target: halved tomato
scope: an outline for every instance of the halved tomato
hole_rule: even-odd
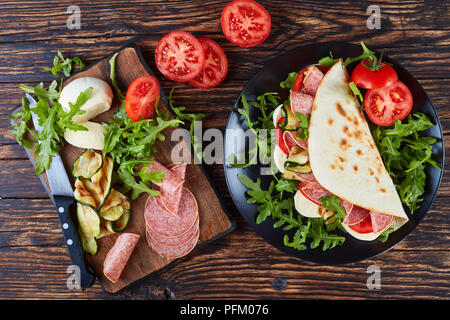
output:
[[[222,13],[221,20],[222,29],[225,36],[229,41],[241,47],[251,47],[261,43],[268,37],[271,27],[271,19],[269,14],[265,9],[265,8],[255,1],[251,0],[234,0],[226,5]]]
[[[300,71],[294,82],[293,86],[292,91],[297,92],[301,92],[302,88],[303,88],[304,84],[303,85],[304,75],[305,71],[313,65],[309,65],[310,66],[307,66]],[[327,73],[327,72],[330,68],[326,66],[315,64],[314,65],[314,66],[318,67],[324,74]]]
[[[376,124],[382,126],[389,126],[393,125],[395,119],[403,120],[411,111],[413,104],[412,94],[406,85],[399,81],[395,81],[392,85],[376,89],[367,90],[364,99],[364,104],[365,110],[369,118]]]
[[[358,223],[351,225],[347,226],[351,229],[356,232],[363,234],[374,232],[373,231],[371,220],[371,217],[369,213],[366,218]]]
[[[224,52],[220,46],[214,41],[208,38],[198,38],[198,40],[201,44],[204,50],[205,54],[205,64],[202,70],[199,75],[189,82],[192,85],[199,88],[205,89],[214,87],[221,83],[225,78],[227,74],[228,70],[228,61],[226,56]]]
[[[358,87],[366,89],[375,89],[383,87],[388,86],[396,82],[398,78],[396,71],[390,66],[386,64],[382,64],[381,68],[377,70],[371,70],[367,67],[365,67],[370,65],[368,59],[357,65],[352,72],[351,77],[351,81],[355,83]]]
[[[155,58],[156,66],[163,75],[172,80],[180,82],[190,81],[200,74],[205,64],[205,54],[201,43],[193,36],[189,33],[184,31],[172,31],[163,37],[158,44],[155,53]]]
[[[156,78],[150,75],[146,75],[135,79],[130,85],[127,90],[125,102],[125,107],[128,117],[134,122],[144,119],[148,119],[152,118],[155,112],[155,105],[160,95],[160,87]]]

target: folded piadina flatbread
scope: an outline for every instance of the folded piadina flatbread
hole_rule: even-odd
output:
[[[303,215],[309,217],[323,217],[323,209],[320,205],[320,197],[332,194],[341,199],[340,203],[346,212],[346,217],[341,223],[349,234],[358,239],[368,241],[376,239],[381,233],[390,228],[396,230],[409,220],[404,210],[392,180],[387,171],[372,136],[361,106],[349,87],[349,76],[343,63],[340,59],[323,77],[318,86],[311,109],[307,147],[311,172],[307,174],[298,174],[301,180],[300,189],[294,197],[296,209]],[[293,96],[291,92],[291,101]]]

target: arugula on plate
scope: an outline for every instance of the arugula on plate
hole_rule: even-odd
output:
[[[264,154],[270,157],[271,151],[270,147],[272,139],[272,129],[274,129],[273,120],[273,113],[279,102],[279,97],[277,93],[273,92],[268,92],[257,97],[256,101],[252,101],[248,102],[244,94],[241,97],[241,101],[242,107],[235,110],[243,117],[243,121],[246,126],[253,136],[255,140],[255,144],[248,150],[248,161],[242,163],[233,153],[226,161],[236,168],[243,168],[248,167],[257,163],[257,158],[258,154]],[[252,120],[250,106],[257,110],[257,120]]]
[[[61,70],[66,77],[70,76],[73,67],[73,63],[79,66],[79,70],[83,69],[85,65],[79,57],[68,58],[64,58],[61,52],[57,50],[57,54],[54,58],[53,63],[53,67],[49,68],[50,67],[44,67],[44,70],[48,71],[52,71],[51,72],[56,79],[58,77]]]
[[[257,211],[256,223],[262,223],[270,217],[274,220],[273,228],[278,228],[283,227],[284,232],[297,229],[291,241],[288,234],[284,234],[283,241],[286,246],[299,250],[307,250],[307,239],[311,239],[309,246],[313,249],[318,247],[322,244],[323,251],[333,248],[341,244],[345,241],[345,237],[332,233],[336,228],[339,223],[326,224],[324,219],[320,218],[307,218],[306,225],[301,215],[294,212],[294,205],[293,194],[288,197],[284,197],[285,193],[295,193],[298,189],[297,182],[284,179],[279,179],[275,176],[267,189],[263,189],[259,177],[255,182],[244,174],[239,174],[238,178],[242,185],[248,188],[247,194],[249,195],[247,202],[251,204],[258,204]]]
[[[386,168],[393,180],[399,194],[401,200],[409,209],[412,214],[418,208],[425,190],[426,175],[424,170],[428,164],[440,169],[439,165],[432,157],[432,147],[436,140],[436,138],[420,136],[419,133],[425,131],[434,125],[424,113],[415,113],[409,115],[404,121],[396,120],[394,126],[384,127],[372,125],[371,130],[373,136]]]

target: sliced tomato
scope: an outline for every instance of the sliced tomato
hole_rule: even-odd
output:
[[[163,75],[172,80],[180,82],[190,81],[199,75],[203,68],[205,63],[205,54],[201,43],[193,36],[189,33],[184,31],[172,31],[163,37],[158,44],[155,53],[155,58],[156,66]]]
[[[285,133],[277,126],[275,130],[276,136],[276,143],[284,153],[288,155],[289,153],[289,149],[285,142],[283,134]],[[279,119],[284,121],[284,119],[283,118]]]
[[[412,94],[406,85],[399,81],[397,81],[389,86],[376,89],[367,90],[364,99],[365,110],[368,116],[375,124],[383,126],[389,126],[393,125],[395,119],[403,120],[411,111],[413,104]]]
[[[293,86],[292,91],[299,92],[301,92],[304,85],[303,82],[304,78],[304,74],[306,70],[314,65],[309,65],[308,65],[300,71],[294,82]],[[329,67],[316,64],[314,64],[315,67],[316,66],[325,74],[330,69]]]
[[[363,234],[374,232],[373,231],[371,220],[371,217],[369,213],[366,218],[358,223],[351,225],[348,226],[349,228],[358,233]]]
[[[226,5],[222,13],[221,20],[222,29],[225,36],[229,41],[241,47],[251,47],[261,43],[268,37],[271,27],[271,19],[269,14],[265,9],[265,8],[255,1],[251,0],[234,0]]]
[[[351,75],[351,81],[355,83],[358,87],[366,89],[375,89],[380,88],[391,85],[397,81],[398,77],[396,71],[390,66],[384,63],[381,68],[377,70],[372,71],[367,67],[370,63],[366,60],[355,67]],[[366,66],[362,65],[365,64]]]
[[[155,112],[155,106],[160,96],[160,87],[156,78],[150,75],[146,75],[135,79],[130,85],[127,90],[125,102],[125,109],[129,118],[134,122],[144,119],[148,119],[152,118]]]
[[[228,61],[226,56],[224,52],[220,46],[214,41],[208,38],[198,38],[198,40],[201,44],[204,50],[205,54],[205,64],[202,70],[199,75],[189,82],[193,86],[204,89],[215,87],[222,82],[225,78],[227,74],[228,70]]]

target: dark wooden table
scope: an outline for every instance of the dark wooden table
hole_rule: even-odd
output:
[[[105,293],[98,283],[85,292],[67,289],[66,283],[69,260],[55,210],[23,150],[9,133],[8,113],[19,104],[23,93],[17,86],[21,83],[35,85],[42,81],[47,85],[52,79],[52,74],[41,69],[50,65],[57,49],[69,56],[81,56],[88,65],[126,44],[137,42],[152,69],[156,70],[154,63],[154,50],[159,39],[170,30],[181,29],[191,32],[196,36],[208,36],[221,44],[229,59],[230,67],[227,79],[217,88],[207,91],[197,90],[188,85],[175,83],[156,73],[166,92],[175,86],[174,97],[177,104],[186,106],[192,112],[211,112],[212,116],[204,122],[204,127],[224,128],[232,105],[246,82],[263,66],[264,62],[289,49],[316,42],[339,41],[358,43],[362,40],[371,48],[382,49],[408,69],[424,87],[437,109],[446,137],[450,134],[450,49],[449,2],[439,0],[377,1],[381,11],[381,30],[369,30],[366,25],[368,1],[260,1],[271,14],[272,30],[268,39],[256,48],[244,49],[233,45],[224,38],[220,25],[220,14],[227,1],[132,1],[128,2],[108,0],[95,3],[90,1],[76,1],[81,10],[81,30],[69,30],[66,25],[67,7],[75,3],[71,1],[26,2],[0,1],[0,299],[19,298],[71,299],[76,298],[103,299],[159,299],[294,298],[370,299],[385,298],[450,298],[450,256],[449,245],[450,177],[445,174],[436,201],[421,225],[394,249],[372,260],[340,266],[321,266],[286,256],[263,241],[240,217],[228,193],[221,164],[206,167],[230,211],[237,218],[238,230],[180,260],[166,270],[137,283],[114,296]],[[366,283],[368,276],[367,270],[372,264],[381,268],[381,289],[368,290]],[[446,152],[450,152],[450,142],[446,141]]]

